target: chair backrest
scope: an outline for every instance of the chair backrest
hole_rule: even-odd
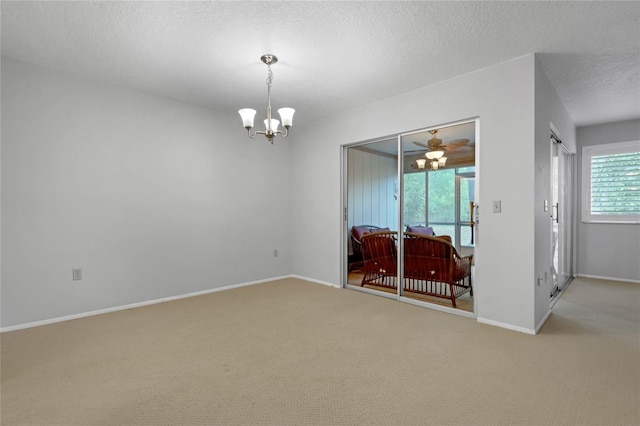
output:
[[[390,230],[387,228],[382,228],[377,226],[371,225],[360,225],[358,226],[353,226],[352,229],[351,234],[356,240],[361,241],[363,236],[369,233],[374,232],[385,230]]]
[[[451,242],[450,237],[446,236],[438,237],[415,233],[408,232],[404,234],[405,253],[413,255],[449,259],[453,257],[456,252],[455,248]]]
[[[396,246],[396,240],[397,232],[393,231],[382,231],[365,234],[362,238],[362,253],[364,262],[365,270],[370,270],[383,271],[387,274],[395,275],[397,269]]]
[[[415,233],[405,233],[403,238],[404,250],[404,270],[406,278],[424,279],[433,280],[447,280],[452,275],[455,268],[455,248],[448,240],[437,237],[433,237]]]
[[[432,227],[428,227],[420,225],[416,226],[407,225],[406,230],[406,232],[411,233],[421,234],[429,236],[435,236],[435,233]]]
[[[354,253],[360,253],[361,249],[362,240],[363,236],[372,232],[376,232],[385,230],[388,231],[388,228],[382,228],[377,226],[371,225],[362,225],[358,226],[353,226],[351,232],[351,238],[352,248]]]

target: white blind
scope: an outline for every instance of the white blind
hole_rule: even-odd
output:
[[[583,148],[583,170],[588,178],[583,180],[583,185],[588,186],[588,193],[585,202],[583,220],[587,221],[620,222],[640,222],[640,141],[626,143],[602,145]]]

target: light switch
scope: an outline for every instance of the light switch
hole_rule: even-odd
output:
[[[497,201],[493,201],[493,213],[501,213],[501,201],[499,200],[495,200]]]

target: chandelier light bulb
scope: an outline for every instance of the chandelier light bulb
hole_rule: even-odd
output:
[[[293,116],[295,112],[295,109],[287,107],[286,108],[282,108],[278,109],[278,112],[281,118],[282,124],[285,128],[291,127],[292,125]]]
[[[247,108],[245,108],[238,111],[241,116],[244,128],[251,129],[254,125],[254,118],[256,113],[256,109]]]
[[[270,130],[274,132],[274,133],[277,132],[280,121],[276,119],[270,119],[272,120],[266,119],[264,121],[265,127],[267,130],[268,131]],[[270,126],[269,124],[270,121]]]
[[[426,157],[431,160],[433,159],[437,159],[441,158],[444,154],[444,152],[439,150],[437,151],[430,151],[425,154]]]

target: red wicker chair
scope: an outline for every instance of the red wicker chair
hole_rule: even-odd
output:
[[[390,229],[371,225],[361,225],[359,226],[353,226],[351,232],[351,245],[353,254],[349,255],[348,262],[348,271],[362,270],[363,266],[363,260],[361,247],[362,241],[361,242],[363,236],[372,232],[387,231]]]
[[[459,256],[451,242],[444,238],[432,237],[415,233],[404,233],[404,291],[444,298],[451,300],[452,306],[456,308],[456,299],[468,292],[473,296],[471,277],[471,268],[473,255]]]
[[[396,246],[397,232],[393,231],[383,231],[365,234],[362,238],[362,251],[364,266],[364,276],[360,286],[369,285],[394,289],[398,287],[396,283],[397,277],[397,263]]]

